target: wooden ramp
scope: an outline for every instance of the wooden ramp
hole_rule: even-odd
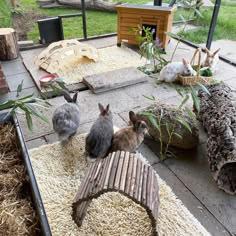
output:
[[[98,160],[92,164],[85,178],[80,187],[73,204],[73,212],[72,216],[77,225],[81,226],[86,213],[86,211],[93,198],[97,198],[103,193],[116,191],[126,196],[145,208],[151,220],[153,229],[153,235],[158,235],[156,228],[156,220],[158,215],[159,205],[159,189],[157,177],[153,168],[144,162],[137,155],[122,151],[118,151],[111,154],[105,159]]]
[[[89,76],[85,76],[83,79],[83,83],[88,86],[90,90],[94,93],[99,93],[119,88],[139,83],[147,81],[149,77],[145,74],[134,67],[127,67],[125,68],[119,69],[111,71],[98,74],[96,74]]]

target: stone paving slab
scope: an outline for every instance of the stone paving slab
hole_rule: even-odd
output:
[[[185,187],[185,183],[180,180],[178,175],[167,167],[164,163],[159,163],[152,166],[162,179],[164,179],[167,184],[171,187],[173,191],[188,209],[201,223],[212,235],[213,236],[230,236],[230,234],[225,228],[204,205],[198,198],[198,193],[196,196],[186,185]],[[174,162],[178,161],[179,160],[173,159]],[[197,173],[199,173],[196,171],[192,171]],[[188,174],[191,175],[192,173]]]
[[[94,122],[88,122],[90,123],[85,123],[80,125],[77,131],[77,134],[89,133],[90,129]],[[113,114],[113,125],[120,128],[128,126],[127,125],[117,114]],[[57,134],[54,132],[50,134],[44,136],[48,144],[49,143],[53,143],[59,141]]]
[[[231,87],[231,88],[236,89],[236,77],[225,81],[225,83]],[[235,73],[235,75],[236,75],[236,74]]]
[[[203,145],[198,146],[197,150],[192,152],[186,152],[179,155],[177,159],[171,158],[165,161],[165,163],[170,170],[175,173],[178,177],[186,186],[205,206],[218,220],[222,224],[229,230],[232,234],[236,232],[236,198],[224,192],[218,188],[212,178],[207,159],[207,155],[206,144],[201,144]]]
[[[92,92],[88,91],[79,92],[77,102],[78,102],[81,114],[81,125],[94,121],[98,116],[99,112],[98,105],[98,101],[104,105],[110,104],[111,109],[113,113],[117,113],[125,110],[136,106],[137,102],[124,93],[120,90],[116,90],[112,92],[108,92],[104,94],[99,95],[95,95],[91,93]],[[49,109],[41,108],[37,109],[48,119],[49,123],[45,123],[45,122],[36,117],[33,117],[33,124],[34,124],[32,132],[27,129],[27,123],[25,117],[21,115],[18,116],[20,125],[24,131],[24,137],[26,141],[40,137],[44,135],[53,133],[53,129],[51,119],[52,121],[52,116],[54,111],[57,107],[65,102],[64,98],[62,96],[50,99],[50,103],[53,105]]]
[[[39,95],[39,93],[36,87],[33,87],[29,88],[23,89],[21,93],[20,94],[19,98],[25,96],[32,94],[34,94],[34,96],[38,97]],[[0,104],[8,100],[12,100],[16,99],[17,92],[15,91],[13,92],[12,92],[4,94],[0,94]]]
[[[145,74],[136,68],[134,67],[125,67],[127,68],[123,68],[107,72],[97,74],[83,77],[83,83],[87,85],[92,92],[96,94],[104,92],[111,90],[116,89],[135,84],[144,82],[148,82],[147,81],[149,77]]]
[[[27,72],[25,67],[24,66],[21,62],[21,58],[19,56],[17,59],[10,61],[3,61],[1,62],[5,76],[10,76],[15,75],[20,73],[24,73]]]
[[[34,139],[26,142],[26,145],[28,150],[34,148],[36,148],[43,145],[46,145],[47,143],[44,137],[39,137],[41,138]]]
[[[28,75],[30,74],[26,72],[24,73],[17,74],[15,75],[7,76],[6,78],[11,92],[16,91],[19,84],[21,84],[21,83],[23,79],[23,85],[22,87],[23,89],[28,88],[35,87],[35,85],[30,75]]]

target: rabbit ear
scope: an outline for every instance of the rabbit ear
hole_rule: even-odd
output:
[[[66,90],[63,90],[63,95],[66,101],[70,103],[74,101],[73,100],[70,95]]]
[[[132,111],[130,111],[129,114],[130,121],[134,124],[136,123],[138,119],[137,118],[134,112]]]
[[[210,50],[209,52],[208,48],[205,48],[205,50],[208,56],[209,54],[210,56]]]
[[[72,103],[76,103],[78,94],[78,92],[76,92],[73,97],[72,101],[74,102]]]
[[[101,114],[104,114],[105,110],[102,104],[98,103],[98,106]]]
[[[219,48],[213,53],[213,57],[214,56],[219,52],[220,48]]]
[[[109,109],[109,104],[108,104],[105,110],[106,113],[108,113]]]
[[[182,61],[183,65],[187,65],[188,64],[186,60],[183,58],[182,57]]]

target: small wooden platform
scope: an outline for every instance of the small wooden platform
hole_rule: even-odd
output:
[[[134,67],[127,67],[125,68],[124,68],[112,71],[84,77],[83,79],[83,83],[88,86],[93,93],[99,93],[131,85],[148,81],[148,76]]]
[[[40,48],[41,49],[37,49],[25,51],[20,52],[23,59],[23,62],[27,70],[30,74],[37,88],[44,97],[49,98],[55,96],[55,93],[50,89],[44,90],[46,89],[40,86],[39,78],[44,75],[49,73],[40,68],[34,64],[35,57],[44,49]],[[81,82],[82,83],[78,83],[67,85],[66,84],[67,89],[72,92],[75,91],[82,91],[88,89],[88,88],[85,84]]]
[[[159,187],[157,177],[153,168],[145,163],[137,156],[128,152],[120,151],[111,153],[107,158],[98,160],[91,165],[87,174],[78,191],[73,204],[73,213],[72,217],[78,226],[81,226],[88,207],[93,198],[97,198],[103,193],[116,191],[130,198],[138,204],[145,208],[151,220],[153,229],[153,235],[158,235],[156,228],[156,221],[159,209]]]

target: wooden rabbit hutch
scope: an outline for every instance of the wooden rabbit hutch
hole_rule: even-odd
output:
[[[172,28],[173,13],[176,11],[176,7],[168,7],[144,5],[126,4],[122,5],[115,6],[118,13],[118,27],[117,34],[118,32],[117,42],[117,46],[120,46],[122,42],[133,44],[140,44],[136,39],[137,34],[135,35],[130,29],[138,29],[138,26],[143,27],[150,27],[153,32],[154,40],[157,36],[162,44],[162,48],[166,48],[170,38],[164,32],[170,32]],[[141,35],[144,32],[140,32]]]

